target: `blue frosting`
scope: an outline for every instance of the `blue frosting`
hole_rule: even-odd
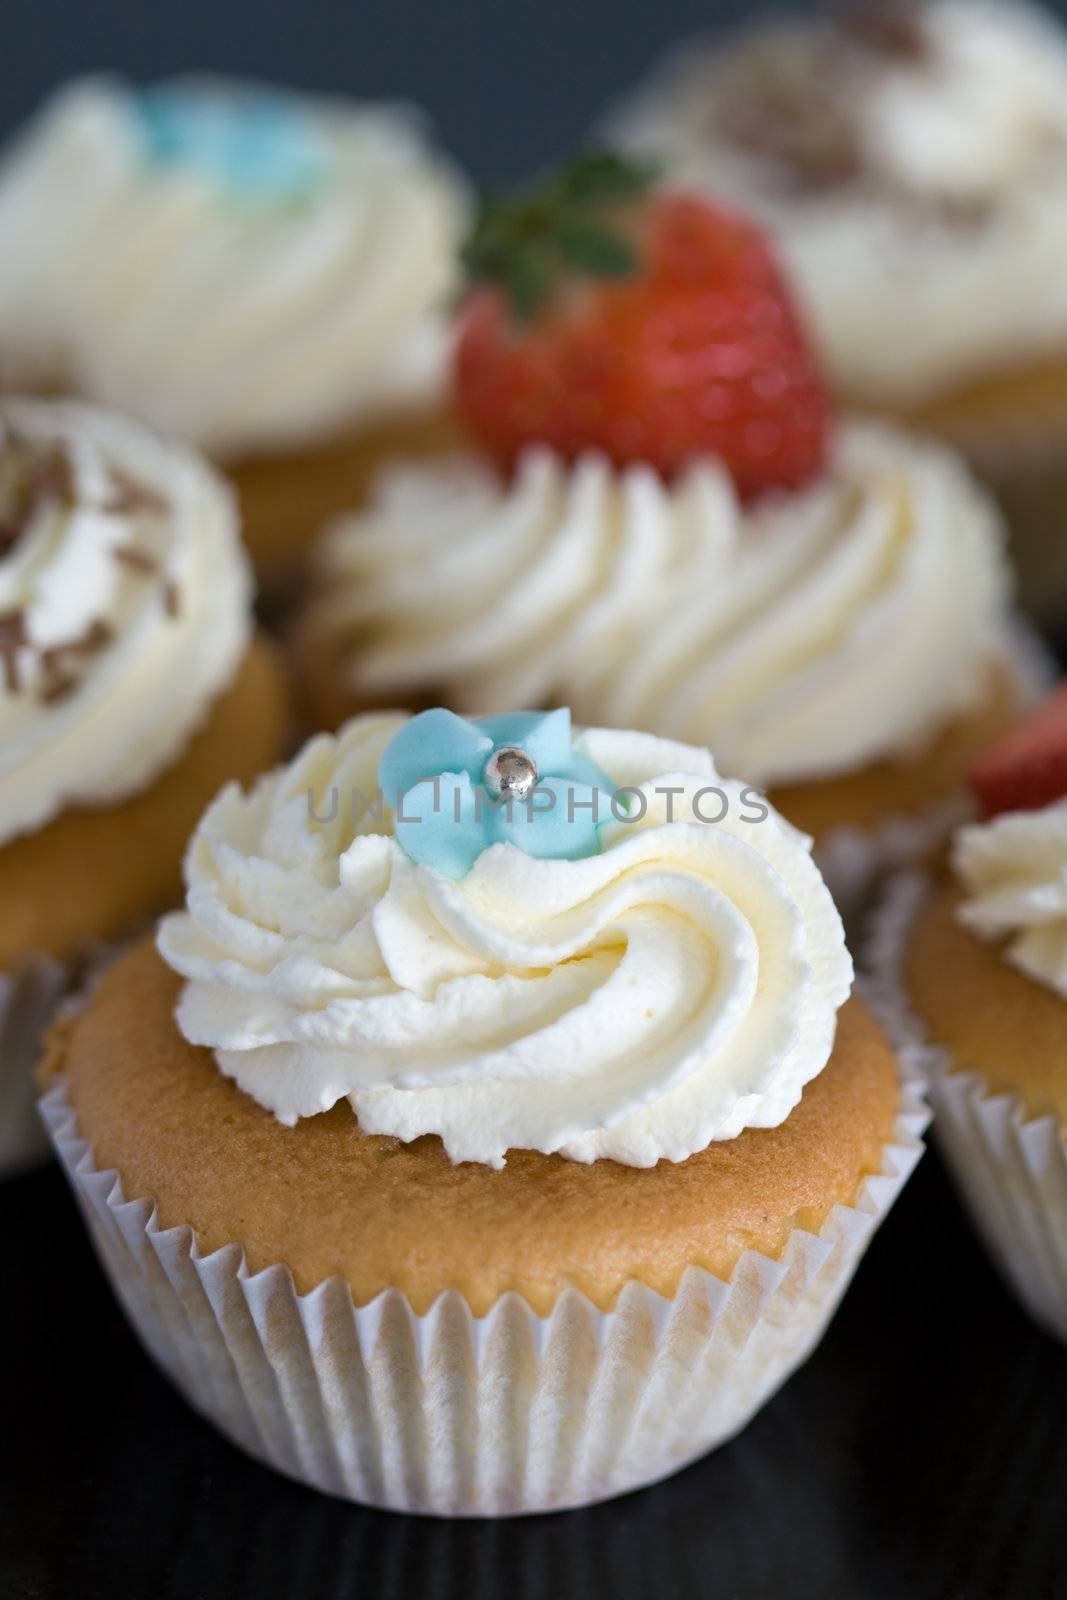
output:
[[[485,849],[496,843],[509,843],[533,857],[577,860],[599,852],[599,828],[611,818],[612,782],[592,761],[572,748],[570,710],[515,714],[467,720],[442,708],[414,716],[393,738],[382,755],[378,777],[380,789],[396,815],[396,838],[409,858],[455,879],[465,875]],[[540,778],[528,797],[511,802],[494,801],[483,780],[487,763],[497,748],[521,747],[535,763]]]
[[[295,98],[271,90],[187,85],[163,85],[139,91],[133,99],[149,158],[161,166],[184,166],[206,175],[236,196],[260,200],[296,200],[308,197],[319,184],[326,166],[326,150],[316,127]]]

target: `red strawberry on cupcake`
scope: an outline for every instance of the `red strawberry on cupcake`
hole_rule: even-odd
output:
[[[527,445],[540,442],[570,460],[597,450],[619,466],[642,461],[669,478],[697,456],[715,455],[727,464],[742,497],[803,484],[818,472],[826,460],[830,415],[827,388],[767,236],[749,220],[698,195],[658,188],[650,171],[607,154],[591,154],[515,198],[487,202],[465,256],[472,286],[461,308],[454,372],[454,403],[475,441],[508,470]]]
[[[837,415],[772,241],[732,204],[658,184],[651,171],[600,153],[484,207],[465,254],[470,285],[456,312],[452,407],[469,435],[435,458],[397,461],[366,500],[328,530],[300,635],[309,707],[322,726],[337,725],[355,706],[444,704],[469,718],[510,706],[570,707],[581,725],[635,727],[713,751],[718,770],[756,784],[815,842],[842,898],[857,910],[886,869],[923,856],[943,834],[973,757],[1015,717],[1024,691],[1008,649],[1010,596],[998,510],[951,452],[875,419]]]
[[[971,768],[970,781],[986,818],[1011,811],[1038,810],[1067,795],[1067,686],[1066,682],[1025,715],[984,752]]]

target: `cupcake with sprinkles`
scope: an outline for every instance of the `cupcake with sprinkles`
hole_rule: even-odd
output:
[[[0,1171],[29,1160],[38,1141],[30,1078],[44,1020],[86,966],[176,898],[184,840],[205,802],[228,777],[247,780],[280,755],[288,728],[284,677],[273,651],[252,636],[250,578],[240,546],[232,494],[200,459],[114,414],[76,404],[10,398],[0,405]]]
[[[149,1351],[199,1410],[258,1459],[323,1491],[395,1510],[496,1516],[588,1504],[660,1478],[736,1433],[813,1348],[916,1157],[925,1116],[853,982],[841,921],[804,838],[743,783],[720,777],[708,751],[633,732],[574,728],[563,708],[469,720],[438,708],[416,716],[368,714],[313,742],[246,793],[231,784],[204,814],[186,855],[187,905],[123,958],[51,1035],[43,1110],[112,1280]]]
[[[998,511],[955,456],[919,437],[835,414],[801,318],[766,235],[744,215],[699,195],[662,186],[647,169],[604,154],[588,156],[524,194],[486,206],[466,255],[473,284],[460,310],[452,397],[472,444],[441,461],[398,465],[381,476],[373,504],[329,528],[318,556],[318,584],[296,636],[312,714],[328,727],[358,706],[443,699],[463,712],[567,701],[584,721],[639,727],[713,749],[723,770],[761,784],[784,813],[813,836],[834,890],[853,897],[883,865],[930,849],[962,806],[967,759],[1013,714],[1025,689],[1010,638],[1010,588]]]
[[[757,21],[724,38],[692,42],[677,51],[610,119],[611,136],[635,153],[660,160],[675,178],[750,206],[773,231],[790,265],[841,401],[908,422],[962,449],[1004,504],[1015,545],[1024,602],[1043,620],[1062,626],[1067,618],[1067,568],[1062,531],[1067,514],[1067,480],[1062,443],[1067,425],[1067,302],[1060,268],[1067,245],[1067,32],[1052,11],[1017,0],[887,0],[813,7]]]
[[[368,470],[389,451],[431,452],[449,432],[439,402],[446,338],[445,310],[465,208],[464,188],[450,165],[431,149],[415,116],[394,108],[313,99],[219,79],[178,80],[136,90],[113,80],[73,83],[48,103],[0,161],[0,380],[10,387],[70,392],[123,410],[204,450],[231,473],[240,492],[245,534],[262,577],[280,581],[293,571],[318,520],[359,497]]]

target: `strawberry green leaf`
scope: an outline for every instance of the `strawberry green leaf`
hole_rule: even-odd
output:
[[[593,150],[579,156],[562,172],[558,181],[559,193],[569,201],[592,205],[614,204],[637,197],[652,187],[659,172],[653,163],[634,161],[607,150]]]
[[[628,243],[603,229],[587,225],[564,223],[555,230],[554,239],[562,259],[569,266],[591,276],[624,277],[633,273],[637,267],[636,253]]]
[[[516,250],[509,262],[505,282],[513,309],[521,321],[530,321],[542,307],[548,295],[550,284],[549,265],[544,253],[532,247]]]
[[[619,231],[611,226],[612,214],[635,202],[655,181],[654,169],[606,151],[589,151],[558,173],[511,196],[489,196],[483,203],[462,257],[469,282],[494,282],[505,292],[518,319],[528,321],[541,310],[557,286],[570,276],[618,278],[634,273],[640,266],[635,252]]]

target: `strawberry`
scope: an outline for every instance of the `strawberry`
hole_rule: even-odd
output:
[[[545,443],[570,460],[587,450],[601,451],[619,466],[643,461],[668,478],[698,455],[723,459],[745,498],[774,487],[797,487],[818,472],[825,459],[830,414],[827,389],[770,245],[752,221],[695,194],[657,189],[651,173],[613,156],[592,154],[518,199],[486,204],[465,255],[472,286],[461,307],[453,375],[456,406],[471,435],[507,470],[529,443]]]
[[[1067,686],[1065,682],[1048,698],[1035,707],[982,754],[972,765],[969,775],[970,783],[987,817],[1009,811],[1039,809],[1067,795]]]

